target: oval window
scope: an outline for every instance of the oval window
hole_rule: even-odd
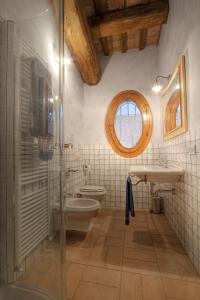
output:
[[[148,103],[144,96],[138,92],[134,91],[125,91],[115,96],[110,105],[107,112],[105,125],[106,133],[108,140],[112,147],[115,152],[124,157],[131,157],[136,156],[140,154],[144,151],[148,144],[150,140],[152,132],[152,116],[150,108]]]
[[[122,103],[118,108],[115,117],[114,129],[115,128],[116,135],[121,145],[127,148],[131,148],[137,145],[142,134],[143,122],[141,113],[136,103],[131,100],[129,100],[122,102]]]

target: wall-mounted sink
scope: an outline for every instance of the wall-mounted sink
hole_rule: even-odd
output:
[[[147,166],[141,165],[137,165],[139,166],[130,166],[129,175],[132,176],[136,176],[143,180],[145,180],[149,182],[158,183],[162,182],[163,183],[174,183],[180,181],[182,175],[183,177],[184,173],[184,170],[180,168],[176,167],[165,167],[157,165],[145,165]]]

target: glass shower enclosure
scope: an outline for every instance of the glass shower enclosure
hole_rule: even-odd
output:
[[[0,286],[0,299],[4,299],[4,295],[11,299],[23,299],[23,293],[28,293],[25,298],[32,299],[66,299],[65,259],[62,200],[63,183],[62,156],[63,149],[62,134],[63,111],[62,102],[63,70],[63,0],[0,0],[0,139],[0,168],[1,172],[0,185],[0,282],[4,289]],[[55,213],[57,225],[55,229],[54,223]],[[45,298],[39,298],[46,294]]]

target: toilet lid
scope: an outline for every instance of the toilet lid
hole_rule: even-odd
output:
[[[100,186],[90,185],[86,185],[80,188],[81,193],[82,192],[103,192],[105,190],[104,187]]]

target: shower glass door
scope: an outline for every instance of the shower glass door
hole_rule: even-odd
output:
[[[0,155],[1,171],[5,175],[1,177],[1,213],[1,245],[0,252],[1,256],[0,273],[1,284],[15,283],[18,287],[43,292],[53,299],[66,299],[65,290],[66,285],[63,271],[65,263],[63,222],[62,213],[62,147],[62,121],[63,37],[62,21],[63,9],[62,1],[57,0],[0,0],[0,68],[1,122],[0,145],[1,151]]]

